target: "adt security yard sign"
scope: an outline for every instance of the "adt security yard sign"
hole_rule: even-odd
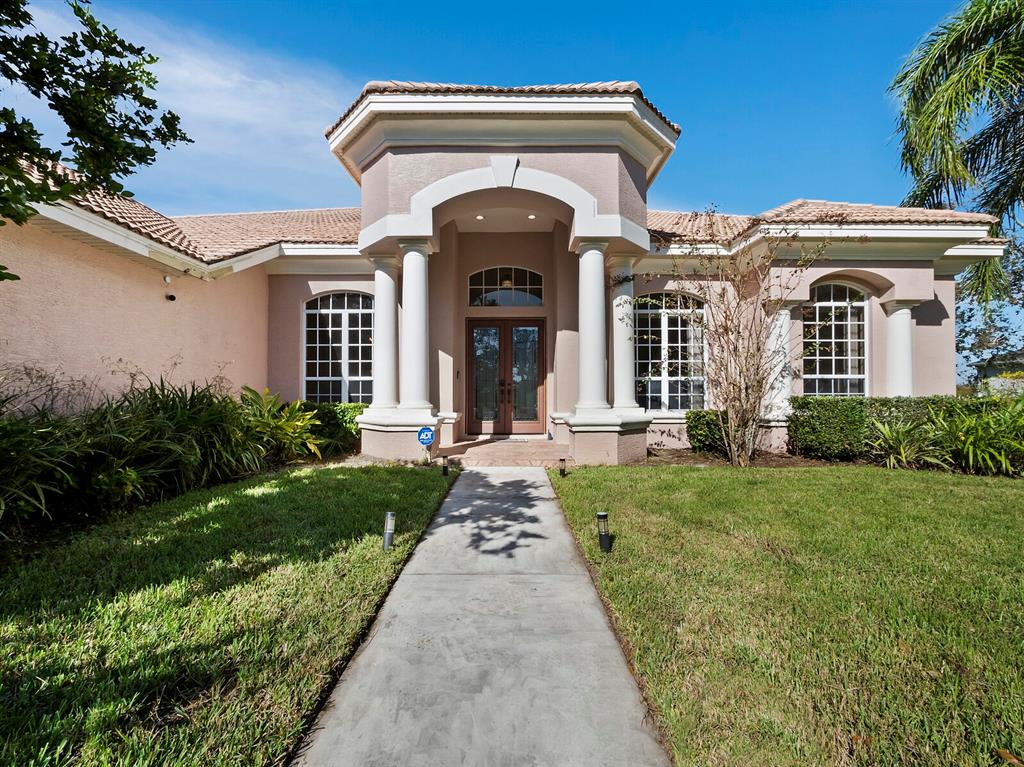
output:
[[[419,430],[418,435],[418,441],[422,446],[427,447],[433,443],[435,438],[433,429],[429,427],[424,427]]]

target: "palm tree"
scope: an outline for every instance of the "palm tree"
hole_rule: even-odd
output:
[[[902,140],[902,166],[913,175],[915,184],[903,204],[932,207],[953,207],[966,204],[999,217],[1005,224],[1012,224],[1024,198],[1024,0],[972,0],[958,13],[931,32],[913,52],[890,86],[902,104],[898,129]],[[987,317],[991,302],[1009,297],[1010,285],[1001,262],[985,261],[970,267],[961,281],[962,294],[980,304]]]

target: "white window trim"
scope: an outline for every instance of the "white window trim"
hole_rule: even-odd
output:
[[[466,307],[474,309],[493,308],[540,309],[546,307],[547,289],[544,273],[524,266],[516,266],[508,264],[501,265],[483,267],[467,274],[466,279],[464,297],[466,301]],[[475,275],[484,273],[491,269],[498,269],[500,274],[500,269],[517,269],[540,276],[541,304],[534,304],[493,306],[473,304],[470,299],[470,293],[472,288],[471,281]]]
[[[349,330],[349,316],[353,313],[363,313],[368,312],[373,316],[373,309],[347,309],[342,310],[322,309],[310,309],[308,303],[326,296],[345,294],[354,294],[376,300],[373,295],[364,291],[340,289],[316,294],[302,301],[300,310],[302,319],[301,326],[301,386],[299,399],[315,402],[330,402],[334,400],[307,400],[307,383],[313,381],[341,381],[342,385],[341,403],[349,403],[349,381],[373,381],[372,370],[373,364],[371,343],[371,374],[367,376],[348,376],[349,352],[348,334]],[[311,314],[344,314],[342,334],[341,376],[308,376],[307,371],[308,356],[307,325],[307,317]],[[371,325],[371,336],[376,327]]]
[[[661,358],[659,362],[661,368],[659,380],[661,392],[660,396],[662,408],[655,410],[645,408],[645,412],[655,414],[655,419],[667,419],[683,421],[692,409],[672,409],[668,408],[669,398],[669,381],[700,381],[703,386],[702,400],[703,408],[707,407],[708,393],[706,376],[669,376],[665,362],[667,358],[668,330],[668,317],[672,316],[701,317],[698,323],[690,322],[691,330],[696,326],[702,327],[704,314],[703,303],[696,298],[692,299],[702,304],[700,309],[667,309],[663,307],[654,307],[649,304],[637,306],[636,300],[659,295],[672,295],[671,291],[657,291],[653,293],[643,294],[634,298],[634,310],[633,314],[634,330],[633,343],[636,347],[636,314],[641,312],[649,314],[658,313],[661,324]],[[701,354],[702,370],[707,371],[707,345],[706,334],[701,331]],[[636,372],[637,361],[634,357],[634,387],[640,378]],[[649,380],[655,380],[652,376]]]
[[[864,300],[859,302],[844,302],[830,301],[824,302],[808,301],[804,306],[816,306],[843,307],[859,305],[864,307],[864,375],[809,375],[801,372],[801,382],[808,379],[819,380],[830,379],[834,380],[839,379],[846,380],[862,378],[864,383],[864,393],[859,395],[816,394],[807,396],[858,397],[867,398],[871,396],[871,367],[870,363],[872,351],[871,335],[872,331],[871,319],[872,297],[863,287],[852,283],[835,280],[828,280],[812,286],[811,290],[828,285],[842,286],[860,293],[864,296]],[[804,358],[804,324],[801,320],[801,364]]]

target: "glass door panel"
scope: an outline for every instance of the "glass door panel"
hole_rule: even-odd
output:
[[[499,421],[500,369],[500,327],[472,327],[472,345],[471,356],[473,367],[472,416],[474,421]]]
[[[511,331],[511,380],[513,393],[512,400],[512,421],[538,421],[538,384],[539,328],[535,326],[512,326]]]

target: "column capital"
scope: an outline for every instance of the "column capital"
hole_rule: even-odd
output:
[[[881,302],[881,307],[888,317],[898,311],[904,309],[912,309],[923,302],[917,299],[899,299]]]
[[[399,248],[404,255],[412,252],[421,254],[425,256],[429,256],[431,252],[431,246],[429,240],[424,238],[417,238],[413,239],[402,239],[398,240],[398,244]]]
[[[397,256],[391,255],[377,255],[368,257],[373,267],[377,270],[397,270],[400,265],[400,260]]]
[[[609,245],[609,240],[605,239],[587,239],[579,242],[575,250],[576,254],[582,256],[585,252],[598,251],[605,254]]]
[[[616,271],[631,271],[639,260],[638,256],[616,254],[607,256],[605,264],[606,268],[609,272]]]

